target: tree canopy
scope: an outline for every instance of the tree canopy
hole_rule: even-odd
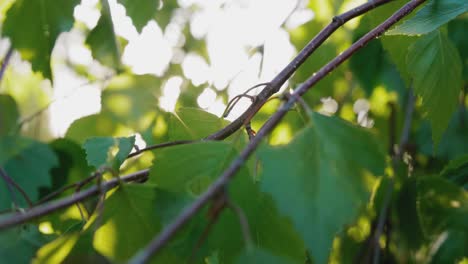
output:
[[[283,1],[120,0],[2,0],[0,10],[0,262],[17,263],[235,263],[468,263],[468,97],[468,4],[466,0]]]

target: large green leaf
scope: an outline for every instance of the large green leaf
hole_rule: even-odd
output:
[[[460,91],[462,87],[462,66],[460,57],[455,47],[442,32],[437,31],[419,38],[409,49],[407,57],[407,69],[413,79],[413,85],[416,93],[422,97],[422,105],[423,109],[428,115],[431,124],[433,141],[437,144],[440,140],[449,123],[450,119],[456,108]]]
[[[132,18],[133,23],[137,30],[141,32],[142,28],[154,17],[157,9],[160,3],[160,0],[118,0],[118,2],[125,6],[128,16]]]
[[[118,70],[121,64],[120,59],[120,49],[119,44],[116,38],[112,19],[109,6],[107,0],[103,0],[102,3],[101,15],[96,26],[89,34],[85,42],[90,46],[92,53],[93,57],[95,58],[104,65]]]
[[[171,117],[169,123],[169,136],[170,140],[176,140],[199,139],[203,138],[227,125],[228,122],[220,118],[215,115],[202,110],[197,108],[179,108]]]
[[[157,209],[160,213],[164,223],[170,223],[184,207],[189,205],[192,199],[206,188],[222,171],[236,155],[236,151],[228,144],[224,142],[205,142],[194,144],[177,146],[170,148],[155,151],[156,158],[150,172],[149,182],[157,185],[159,189],[157,197]],[[301,263],[305,256],[305,251],[303,243],[287,218],[280,216],[271,198],[261,193],[244,167],[229,185],[229,198],[242,209],[248,220],[253,241],[258,247],[265,248],[281,256],[286,256]],[[218,252],[221,263],[231,263],[244,248],[245,244],[237,215],[227,209],[220,216],[213,227],[206,241],[197,252],[198,257],[208,256],[214,251]],[[204,217],[205,214],[200,214],[173,241],[173,246],[182,256],[191,254],[193,249],[209,220]]]
[[[10,153],[1,163],[6,172],[25,192],[34,203],[39,197],[39,187],[51,187],[50,169],[58,165],[58,161],[55,154],[48,145],[30,139],[22,138],[3,138],[0,142],[0,148],[6,153]],[[0,209],[4,209],[8,208],[12,198],[9,191],[2,178],[0,182]],[[25,205],[20,198],[20,207]],[[19,193],[15,192],[17,198],[21,197]],[[19,150],[11,149],[19,146]]]
[[[386,32],[386,35],[414,35],[425,34],[435,30],[444,24],[455,18],[455,17],[468,11],[468,2],[464,0],[431,0],[412,17],[402,23],[394,28]]]
[[[117,173],[122,164],[130,153],[134,146],[135,140],[135,136],[130,137],[122,137],[118,138],[106,137],[96,137],[88,139],[83,145],[83,147],[86,151],[87,160],[89,165],[93,166],[97,169],[103,166],[108,166],[112,168]]]
[[[19,112],[15,100],[11,96],[7,95],[0,95],[0,137],[5,136],[16,131],[17,126],[17,122],[19,118]]]
[[[59,1],[49,0],[33,1],[21,0],[17,0],[8,11],[3,26],[3,35],[11,39],[13,47],[19,51],[23,59],[31,61],[33,70],[42,72],[43,76],[52,80],[52,75],[50,63],[50,57],[56,41],[60,33],[71,29],[74,21],[73,15],[74,7],[81,1],[77,0],[63,0]]]
[[[369,173],[382,174],[385,165],[383,152],[380,148],[375,138],[367,131],[337,118],[313,114],[312,118],[313,126],[309,126],[296,136],[290,144],[279,147],[263,147],[259,150],[259,154],[263,169],[261,177],[263,190],[271,194],[282,212],[291,218],[297,230],[303,237],[316,263],[325,263],[332,246],[333,237],[342,230],[345,224],[352,223],[361,207],[365,204],[369,196],[369,181],[373,178]]]
[[[102,94],[102,112],[108,113],[111,116],[117,121],[139,131],[146,129],[149,125],[156,112],[158,111],[157,104],[157,99],[160,95],[161,87],[161,81],[157,78],[151,75],[137,75],[123,74],[113,78]]]
[[[136,185],[130,185],[126,186],[122,186],[105,201],[103,216],[103,224],[95,233],[93,244],[97,251],[111,260],[120,262],[127,260],[150,241],[160,228],[160,222],[154,209],[154,205],[156,201],[156,189],[150,186]]]

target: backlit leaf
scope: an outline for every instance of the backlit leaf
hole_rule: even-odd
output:
[[[2,28],[3,35],[11,39],[13,47],[20,52],[22,58],[31,62],[33,70],[42,72],[43,76],[52,80],[52,73],[50,63],[51,54],[59,34],[63,32],[68,31],[72,28],[74,21],[73,15],[74,7],[81,1],[77,0],[63,0],[59,1],[49,0],[33,1],[21,0],[17,0],[7,12],[5,21]]]
[[[343,229],[344,225],[352,223],[360,209],[366,202],[369,197],[369,183],[373,178],[370,174],[383,174],[384,156],[375,138],[367,131],[337,118],[323,116],[319,114],[312,114],[313,126],[309,126],[296,136],[290,144],[279,147],[263,147],[259,150],[259,154],[263,169],[261,180],[262,189],[272,195],[278,206],[279,210],[291,218],[298,232],[302,235],[313,258],[318,263],[325,263],[332,246],[333,237]]]
[[[454,46],[442,32],[437,31],[419,38],[409,49],[407,57],[407,63],[408,71],[413,79],[414,88],[417,94],[422,97],[422,105],[423,109],[427,114],[431,124],[433,141],[437,144],[440,140],[449,123],[450,119],[456,108],[459,94],[462,87],[462,68],[460,57]]]
[[[401,24],[386,32],[386,35],[414,35],[425,34],[435,30],[459,15],[468,11],[468,2],[464,0],[431,0],[412,17]]]

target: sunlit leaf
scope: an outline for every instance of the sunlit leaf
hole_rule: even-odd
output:
[[[416,93],[422,97],[423,103],[423,108],[427,113],[431,124],[433,139],[436,145],[440,140],[449,123],[450,119],[456,108],[459,94],[462,87],[461,65],[461,61],[458,53],[454,46],[442,32],[437,31],[422,37],[410,47],[407,57],[407,62],[408,70],[413,78],[413,83]]]
[[[52,80],[52,73],[50,63],[50,57],[56,41],[60,33],[70,30],[74,23],[73,13],[74,7],[81,1],[77,0],[65,0],[59,1],[49,0],[35,1],[17,0],[7,12],[5,21],[2,28],[3,35],[11,39],[13,47],[21,53],[22,58],[31,62],[33,70],[42,72],[43,76]]]
[[[412,35],[425,34],[437,29],[439,27],[458,16],[468,11],[468,2],[463,0],[431,0],[412,17],[394,28],[386,32],[386,35]]]
[[[116,38],[114,27],[107,0],[102,1],[101,17],[100,17],[96,26],[89,34],[85,42],[90,46],[92,53],[93,57],[95,58],[104,65],[118,70],[120,67],[120,49],[119,44]]]
[[[222,128],[227,125],[227,121],[223,120],[215,115],[207,112],[200,109],[194,108],[179,108],[171,117],[169,123],[169,136],[170,140],[178,140],[197,139],[201,139]]]
[[[140,76],[127,74],[123,74],[113,78],[102,94],[102,112],[108,113],[113,119],[134,129],[135,130],[139,131],[147,128],[151,122],[151,120],[159,110],[157,106],[157,99],[160,95],[161,91],[161,80],[151,75],[142,75]]]
[[[106,137],[96,137],[88,139],[83,145],[83,147],[86,151],[86,155],[87,159],[89,165],[93,166],[97,169],[103,166],[108,166],[117,172],[124,161],[133,148],[135,141],[135,135],[130,137],[122,137],[118,138]]]
[[[160,222],[154,209],[156,194],[155,188],[150,186],[136,185],[122,186],[105,201],[103,216],[103,224],[95,233],[93,244],[97,251],[113,261],[122,261],[127,260],[140,249],[145,246],[160,228]]]
[[[158,192],[157,207],[161,213],[164,223],[170,223],[182,208],[189,205],[192,199],[206,189],[208,185],[216,179],[237,153],[229,144],[222,142],[207,142],[194,144],[177,146],[157,151],[155,160],[150,172],[149,182],[153,183],[163,190]],[[304,248],[303,243],[287,218],[280,216],[271,198],[261,193],[246,170],[242,169],[233,180],[229,186],[229,195],[234,203],[241,208],[246,215],[251,230],[254,243],[260,247],[275,251],[278,255],[287,256],[295,261],[304,259]],[[197,255],[201,257],[210,255],[213,250],[218,250],[221,261],[233,261],[245,245],[238,217],[229,210],[225,211],[220,216],[210,233],[209,239],[202,245]],[[193,243],[197,243],[199,233],[202,232],[208,221],[204,216],[194,219],[191,223],[174,242],[180,254],[191,254]]]
[[[137,30],[141,32],[142,28],[154,17],[157,9],[160,3],[160,0],[118,0],[118,2],[125,6],[127,14],[132,19],[133,23]]]
[[[290,144],[279,147],[264,147],[259,150],[259,154],[263,169],[262,178],[262,190],[271,194],[282,212],[291,218],[296,228],[302,236],[314,259],[318,263],[325,263],[332,246],[333,237],[342,230],[345,224],[350,223],[355,219],[360,207],[364,205],[369,196],[369,182],[373,177],[368,173],[378,174],[383,173],[384,162],[383,153],[374,137],[368,132],[337,118],[326,117],[319,114],[312,114],[313,126],[305,128]]]
[[[0,95],[0,137],[13,133],[14,133],[16,128],[17,128],[17,124],[19,116],[19,112],[15,100],[11,96],[7,95]]]

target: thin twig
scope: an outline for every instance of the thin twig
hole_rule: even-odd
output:
[[[32,208],[23,213],[14,213],[5,215],[0,218],[0,231],[13,226],[19,225],[40,217],[44,216],[61,209],[65,208],[82,201],[99,194],[98,186],[93,186],[88,189],[62,199],[49,202]],[[102,191],[106,192],[118,186],[122,182],[137,182],[148,177],[149,173],[148,168],[119,178],[114,178],[106,182],[102,186]]]
[[[245,243],[245,245],[248,250],[253,249],[253,242],[249,225],[248,220],[243,210],[229,199],[227,199],[226,204],[226,206],[232,210],[237,216],[239,218],[239,222],[241,227]]]
[[[16,195],[14,191],[13,187],[10,181],[10,179],[6,173],[3,168],[0,168],[0,174],[2,177],[6,186],[7,186],[8,192],[10,193],[11,199],[12,202],[15,209],[20,207],[17,200]]]
[[[177,140],[179,141],[175,141],[158,144],[146,147],[141,149],[137,149],[136,151],[132,153],[127,156],[127,159],[138,155],[146,151],[162,148],[174,146],[179,145],[196,143],[197,142],[201,142],[198,140]]]
[[[0,68],[0,84],[3,79],[4,74],[11,58],[14,50],[12,45],[11,44],[7,51]]]
[[[36,203],[36,205],[41,204],[52,199],[53,198],[70,189],[75,188],[76,188],[76,192],[79,192],[82,187],[89,183],[97,177],[97,174],[94,174],[90,176],[79,182],[70,184],[61,188],[60,189],[53,192],[44,197]]]
[[[17,184],[7,173],[3,168],[0,168],[0,173],[6,182],[15,188],[23,197],[27,203],[29,207],[32,207],[33,205],[32,201],[22,187]]]
[[[334,17],[328,26],[327,26],[312,39],[299,53],[272,81],[257,95],[257,100],[240,116],[238,118],[222,129],[206,137],[208,139],[217,140],[221,140],[226,138],[235,132],[239,129],[254,116],[272,95],[279,91],[281,87],[306,60],[332,33],[346,22],[367,12],[393,0],[376,0],[367,2],[338,16]]]
[[[388,225],[389,221],[388,215],[390,211],[391,203],[393,194],[394,184],[394,179],[390,178],[386,191],[383,203],[375,230],[372,240],[371,248],[373,248],[372,259],[372,263],[378,264],[380,260],[380,245],[379,241],[384,229],[387,225],[387,232],[389,227]],[[403,159],[404,148],[408,143],[414,109],[415,97],[413,92],[410,87],[408,94],[408,99],[405,111],[405,117],[404,124],[402,130],[399,144],[396,148],[392,155],[393,159],[392,160],[395,168],[398,162]],[[388,233],[387,235],[386,248],[388,249],[390,241]]]
[[[388,29],[420,5],[426,0],[412,0],[400,9],[389,18],[361,38],[353,44],[346,50],[328,63],[296,89],[291,95],[290,99],[284,104],[270,117],[252,140],[239,155],[213,184],[189,206],[184,209],[174,221],[170,224],[144,248],[131,258],[130,263],[135,264],[144,263],[148,262],[151,257],[162,249],[168,242],[195,214],[223,188],[224,188],[230,180],[244,164],[250,156],[256,149],[264,137],[269,134],[286,114],[290,108],[294,105],[298,98],[304,94],[320,80],[372,40],[384,33]]]

